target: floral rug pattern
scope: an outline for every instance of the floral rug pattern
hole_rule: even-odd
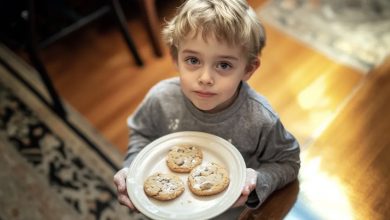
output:
[[[131,212],[119,204],[117,200],[116,191],[112,178],[116,171],[113,167],[109,166],[106,161],[100,158],[96,151],[81,138],[61,119],[55,114],[49,110],[47,106],[36,98],[31,91],[27,88],[2,65],[5,61],[0,56],[0,114],[0,140],[10,144],[1,147],[0,154],[16,150],[21,157],[10,158],[11,163],[17,163],[21,158],[28,163],[35,173],[22,172],[17,174],[31,178],[38,176],[50,187],[49,191],[56,194],[54,198],[59,198],[65,204],[64,211],[73,209],[80,219],[105,220],[122,219],[137,220],[146,219],[143,215]],[[36,220],[29,213],[36,213],[37,210],[19,209],[17,204],[4,203],[0,208],[0,219],[21,219],[17,216],[29,216],[28,219]],[[0,200],[7,201],[10,195],[3,191],[13,185],[17,194],[11,196],[23,199],[29,192],[18,192],[18,181],[9,184],[7,176],[0,175]],[[39,198],[26,203],[43,202]],[[27,191],[35,191],[28,187]],[[14,60],[8,63],[18,63]],[[31,71],[24,74],[33,74]],[[43,213],[51,211],[46,209]]]

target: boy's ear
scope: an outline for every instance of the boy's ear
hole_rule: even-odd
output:
[[[250,61],[246,67],[245,73],[242,80],[245,81],[249,80],[250,78],[253,74],[260,66],[260,59],[258,58],[256,58],[251,61]]]

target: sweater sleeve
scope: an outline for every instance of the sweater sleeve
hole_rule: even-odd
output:
[[[124,160],[124,167],[128,167],[141,150],[147,145],[154,140],[156,136],[156,132],[155,125],[153,119],[153,113],[155,105],[151,96],[147,96],[133,114],[127,119],[127,123],[129,130],[129,138],[128,149],[127,154]]]
[[[262,137],[260,137],[259,147],[262,151],[257,159],[260,165],[257,169],[258,175],[256,188],[249,197],[247,204],[250,208],[258,208],[268,197],[271,193],[296,179],[300,168],[300,156],[299,158],[300,151],[298,142],[283,126],[280,120],[278,118],[273,125],[266,131]]]

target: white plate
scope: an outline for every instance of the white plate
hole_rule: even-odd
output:
[[[138,210],[147,216],[153,219],[175,219],[179,220],[190,219],[208,219],[216,216],[222,213],[234,204],[239,197],[245,183],[246,173],[246,165],[239,151],[229,142],[217,136],[200,132],[177,132],[162,137],[154,141],[145,147],[138,155],[131,164],[127,178],[127,188],[130,199]],[[149,197],[144,193],[143,186],[144,180],[150,175],[158,171],[168,173],[173,173],[167,166],[165,161],[168,151],[172,146],[178,144],[193,144],[199,146],[203,152],[203,162],[215,162],[221,164],[228,170],[230,177],[230,183],[227,189],[221,193],[211,196],[201,197],[193,195],[188,188],[187,183],[187,178],[188,174],[176,174],[182,179],[185,184],[185,192],[179,197],[170,201],[158,201]]]

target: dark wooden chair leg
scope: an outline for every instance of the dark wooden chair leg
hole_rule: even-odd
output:
[[[66,112],[62,102],[57,92],[54,87],[46,69],[42,62],[38,52],[38,43],[36,34],[35,19],[35,4],[34,0],[29,0],[29,7],[28,12],[29,10],[28,21],[28,37],[27,48],[29,56],[32,62],[39,74],[52,100],[52,106],[55,112],[61,117],[65,119],[66,117]]]
[[[141,7],[143,11],[142,16],[143,16],[143,20],[147,29],[150,40],[152,44],[153,49],[156,56],[160,57],[164,54],[163,53],[162,45],[160,36],[161,36],[158,19],[156,7],[155,2],[155,0],[138,0],[139,4]]]
[[[139,55],[137,50],[129,33],[125,16],[122,8],[119,1],[117,0],[112,0],[111,3],[115,16],[120,27],[120,29],[127,44],[134,58],[136,63],[138,66],[142,66],[143,64],[143,62]]]

